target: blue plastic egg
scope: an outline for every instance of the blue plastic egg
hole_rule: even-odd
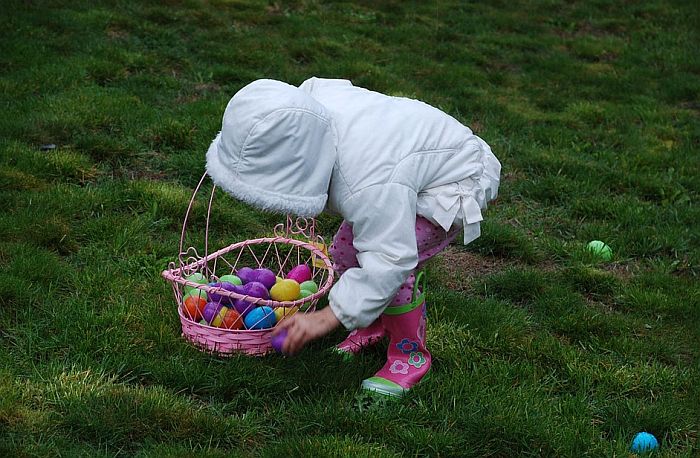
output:
[[[244,322],[247,329],[267,329],[273,327],[276,323],[276,317],[272,308],[265,306],[256,307],[245,315]]]
[[[634,437],[630,451],[637,453],[649,451],[654,450],[658,447],[658,442],[654,435],[646,432],[640,432]]]

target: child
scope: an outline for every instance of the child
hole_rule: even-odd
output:
[[[487,144],[454,118],[418,100],[388,96],[351,85],[350,81],[310,78],[298,88],[279,81],[258,79],[237,92],[225,108],[222,129],[207,151],[207,170],[212,179],[228,193],[258,208],[310,217],[326,209],[339,213],[345,219],[334,239],[330,252],[340,277],[329,293],[329,307],[307,314],[297,314],[281,322],[276,331],[288,330],[283,350],[292,355],[311,340],[329,333],[340,324],[353,332],[335,349],[349,356],[387,336],[390,342],[385,366],[374,376],[364,381],[362,388],[397,397],[420,381],[430,368],[431,357],[425,345],[425,304],[414,274],[422,263],[446,247],[461,230],[466,245],[480,235],[481,210],[497,195],[501,165]]]

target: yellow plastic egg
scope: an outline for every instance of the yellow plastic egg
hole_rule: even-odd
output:
[[[273,300],[280,301],[291,301],[296,300],[299,295],[300,291],[300,285],[296,281],[289,279],[283,279],[271,287],[270,291],[270,295]]]
[[[294,314],[298,311],[298,307],[279,307],[275,308],[275,315],[278,323],[284,317],[288,317]]]

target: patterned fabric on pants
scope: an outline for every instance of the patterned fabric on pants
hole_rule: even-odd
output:
[[[419,260],[416,270],[419,270],[426,261],[447,247],[462,230],[462,227],[453,227],[448,233],[440,227],[433,224],[425,218],[418,216],[416,220],[416,237]],[[340,276],[349,268],[358,267],[357,252],[353,245],[353,239],[352,226],[344,220],[334,237],[330,250],[336,271]],[[411,302],[415,277],[414,270],[400,288],[390,305],[403,305]]]

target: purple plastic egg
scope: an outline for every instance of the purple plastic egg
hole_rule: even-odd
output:
[[[215,316],[218,314],[222,307],[222,305],[218,303],[212,302],[208,302],[205,306],[202,312],[203,318],[207,323],[211,323]]]
[[[263,284],[252,280],[251,282],[247,283],[241,287],[238,287],[238,293],[256,298],[269,299],[269,293]],[[251,310],[258,306],[253,302],[242,299],[238,299],[233,304],[234,309],[240,314],[245,317]]]
[[[256,304],[246,301],[242,299],[239,299],[234,302],[233,307],[243,318],[252,310],[257,307]]]
[[[244,285],[245,284],[249,282],[254,281],[255,281],[255,275],[256,275],[254,270],[248,267],[244,267],[237,270],[236,275],[240,278]]]
[[[264,285],[266,289],[270,289],[276,282],[276,275],[271,270],[264,268],[254,269],[254,274],[255,278],[254,281],[258,282]]]
[[[258,298],[269,299],[269,292],[267,288],[260,282],[253,281],[245,284],[241,289],[241,294],[252,296]]]
[[[230,306],[234,301],[234,299],[230,297],[222,295],[220,291],[214,290],[208,293],[208,297],[211,302],[218,303],[224,305]],[[213,288],[219,288],[228,291],[240,293],[240,290],[238,286],[228,282],[223,282],[210,285]]]
[[[284,342],[287,336],[287,330],[283,328],[277,335],[273,336],[271,340],[271,344],[274,350],[279,353],[282,353],[282,350]]]

